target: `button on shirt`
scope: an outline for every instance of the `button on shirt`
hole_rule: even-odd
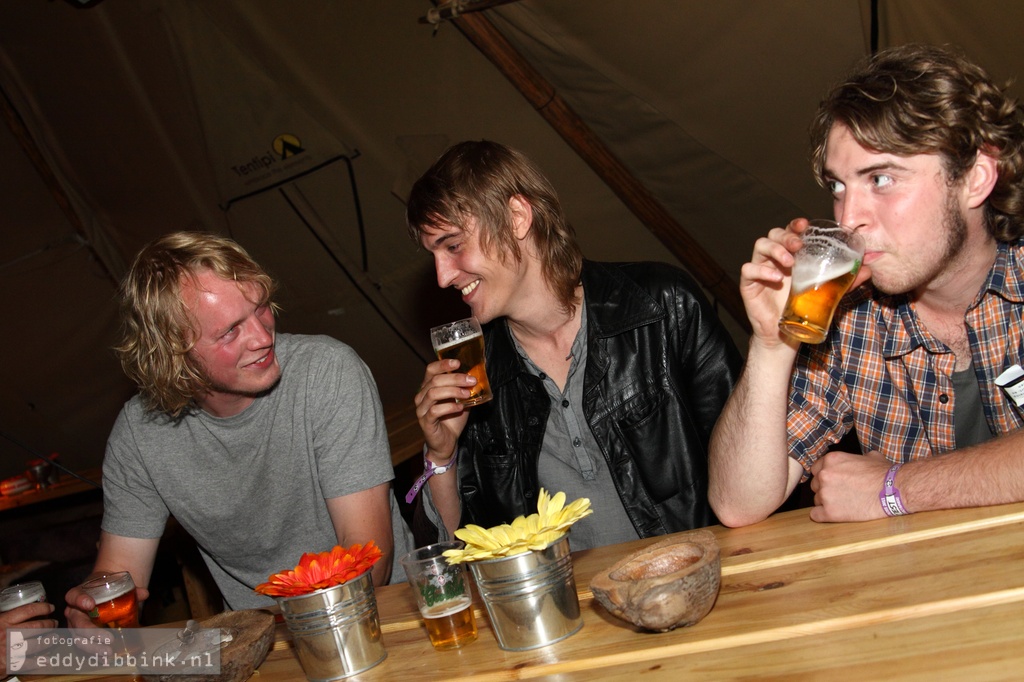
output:
[[[906,462],[947,452],[956,448],[954,354],[923,327],[908,297],[858,292],[844,301],[827,342],[816,346],[804,344],[791,380],[788,421],[790,455],[798,459],[806,469],[853,426],[865,452],[876,449],[892,462]],[[1024,242],[1000,243],[988,280],[964,318],[987,427],[995,435],[1008,433],[1024,426],[1024,414],[995,383],[995,378],[1011,365],[1024,365],[1024,330],[1021,325],[1024,308]]]
[[[513,341],[529,372],[540,378],[551,400],[551,405],[538,461],[538,479],[541,486],[551,493],[565,492],[567,503],[581,497],[590,498],[593,513],[572,526],[570,544],[573,551],[638,539],[638,534],[626,514],[599,446],[585,420],[582,404],[584,368],[586,363],[586,315],[582,316],[581,326],[571,349],[572,359],[564,390],[559,390],[554,380],[541,371],[526,354],[513,334]]]

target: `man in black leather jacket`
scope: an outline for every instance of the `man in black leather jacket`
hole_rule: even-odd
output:
[[[591,498],[594,514],[575,524],[570,540],[574,550],[709,525],[716,521],[707,501],[707,450],[712,428],[737,378],[742,359],[697,284],[679,268],[657,263],[598,263],[584,260],[550,183],[525,156],[500,144],[485,141],[460,143],[448,150],[414,186],[406,209],[410,233],[434,257],[440,286],[458,288],[475,316],[485,324],[486,363],[494,400],[471,408],[461,404],[474,380],[449,359],[429,364],[416,399],[417,415],[426,440],[424,511],[443,539],[468,522],[491,527],[536,511],[538,489]]]

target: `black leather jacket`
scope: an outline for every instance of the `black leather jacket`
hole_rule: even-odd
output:
[[[717,523],[707,501],[707,451],[712,428],[737,378],[743,360],[695,281],[685,272],[668,265],[652,263],[615,264],[586,261],[582,271],[588,332],[583,404],[584,413],[611,471],[621,502],[641,538]],[[458,469],[463,503],[462,527],[468,522],[490,527],[536,511],[538,459],[551,402],[539,378],[530,375],[514,347],[506,321],[500,318],[485,329],[487,366],[494,399],[473,409],[460,441]]]

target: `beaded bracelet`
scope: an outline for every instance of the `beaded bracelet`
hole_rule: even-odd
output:
[[[899,490],[895,486],[895,476],[903,464],[899,463],[891,466],[886,475],[883,489],[879,492],[879,499],[883,509],[888,517],[905,515],[909,513],[902,502]]]

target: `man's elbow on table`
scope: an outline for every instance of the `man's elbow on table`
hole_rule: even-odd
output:
[[[708,494],[709,504],[722,525],[735,528],[749,525],[763,521],[780,507],[789,494],[787,486],[774,493],[762,491],[741,490],[734,486],[730,489],[723,490],[712,483]]]
[[[728,527],[736,528],[754,524],[764,520],[771,514],[774,508],[764,511],[760,509],[752,509],[748,507],[720,502],[711,499],[710,503],[713,511],[721,524]]]

